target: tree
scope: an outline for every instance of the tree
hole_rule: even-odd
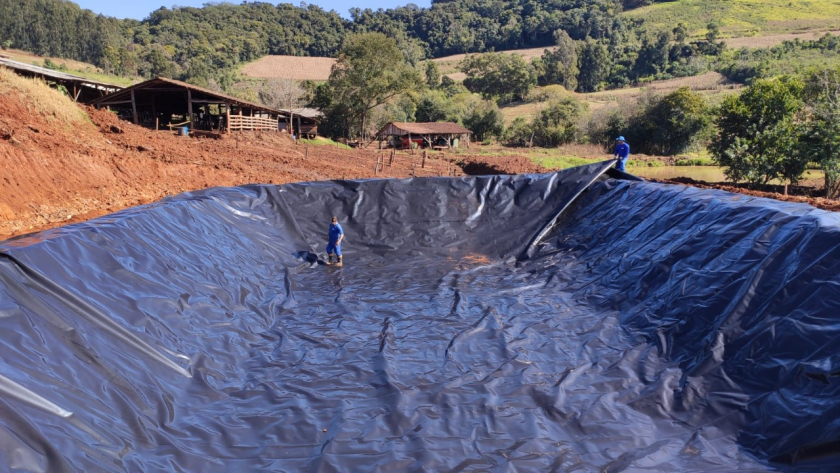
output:
[[[655,100],[644,113],[646,121],[650,130],[648,151],[654,154],[672,155],[686,151],[694,142],[710,125],[710,118],[707,104],[703,96],[691,91],[689,87],[682,87]]]
[[[420,84],[420,77],[416,70],[406,62],[395,41],[380,33],[364,33],[349,36],[346,40],[328,81],[334,95],[334,103],[349,111],[349,119],[358,126],[359,136],[363,140],[367,138],[368,130],[368,115],[373,108],[383,104],[393,97]]]
[[[582,92],[592,92],[600,90],[604,82],[609,75],[610,67],[609,58],[607,49],[601,44],[590,39],[584,42],[579,55],[579,63],[578,90]]]
[[[578,125],[588,107],[572,97],[566,96],[551,102],[541,111],[534,121],[534,145],[545,147],[553,147],[572,142],[578,133]]]
[[[738,96],[728,96],[721,105],[716,121],[718,132],[709,146],[713,159],[720,165],[726,167],[727,178],[733,181],[746,181],[752,184],[765,184],[774,179],[780,179],[786,183],[796,183],[804,172],[807,162],[807,155],[798,150],[799,126],[798,118],[803,109],[802,93],[804,87],[801,81],[788,77],[758,80]]]
[[[826,197],[833,199],[840,198],[840,69],[822,69],[810,73],[806,79],[804,96],[808,109],[810,119],[803,137],[803,146],[810,161],[819,163],[825,174],[825,181]]]
[[[467,76],[463,83],[470,91],[480,93],[485,99],[496,99],[501,103],[508,103],[515,100],[523,100],[536,83],[536,75],[532,67],[520,56],[516,54],[487,53],[485,54],[468,56],[461,63],[460,69]]]
[[[472,132],[475,139],[481,141],[501,136],[504,131],[504,116],[495,103],[491,101],[483,100],[472,105],[466,113],[462,120],[464,126]]]
[[[577,88],[579,71],[578,66],[578,62],[577,45],[566,32],[562,30],[558,30],[554,35],[558,46],[552,50],[545,50],[540,60],[539,83],[543,85],[559,84],[568,90],[573,91]]]
[[[441,80],[441,75],[437,63],[431,60],[426,62],[425,73],[425,81],[427,86],[432,89],[439,87]]]
[[[287,124],[287,130],[289,134],[293,134],[294,110],[299,108],[303,105],[307,92],[301,83],[292,79],[287,79],[273,78],[267,80],[258,93],[260,101],[265,105],[277,109],[284,109],[289,111],[289,118]]]
[[[421,96],[419,101],[417,102],[415,116],[418,122],[455,121],[457,120],[456,114],[451,103],[441,92],[432,90],[425,93]]]

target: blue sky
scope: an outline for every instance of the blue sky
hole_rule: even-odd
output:
[[[98,13],[119,18],[126,18],[143,19],[151,12],[163,6],[170,8],[174,5],[200,7],[209,0],[137,0],[133,1],[113,0],[73,0],[80,6]],[[380,8],[388,8],[413,3],[423,7],[429,7],[431,0],[365,0],[361,2],[350,2],[339,0],[317,0],[305,3],[317,5],[326,10],[334,10],[345,17],[349,17],[348,12],[351,7],[356,6],[375,9]],[[292,3],[299,6],[299,2],[271,2],[275,3]],[[240,0],[229,2],[239,4]]]

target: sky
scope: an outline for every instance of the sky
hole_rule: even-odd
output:
[[[209,3],[209,0],[138,0],[132,1],[110,0],[72,0],[83,8],[112,17],[142,19],[152,12],[163,6],[170,8],[174,5],[200,7],[205,3]],[[334,10],[346,18],[350,17],[347,11],[354,6],[374,9],[383,8],[391,8],[409,3],[413,3],[422,7],[428,7],[432,0],[364,0],[351,3],[345,0],[316,0],[305,3],[317,5],[326,10]],[[299,6],[299,1],[289,2],[277,2],[270,0],[264,0],[273,3],[292,3]],[[236,0],[229,3],[241,4],[241,0]]]

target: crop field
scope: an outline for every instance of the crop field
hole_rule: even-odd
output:
[[[278,78],[300,80],[327,81],[333,65],[336,61],[332,58],[271,55],[266,56],[244,66],[241,70],[245,76],[253,78]]]

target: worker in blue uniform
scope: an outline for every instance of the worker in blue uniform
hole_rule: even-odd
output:
[[[630,148],[623,136],[619,136],[616,140],[616,142],[614,158],[618,160],[616,165],[616,169],[623,172],[625,171],[625,166],[629,156],[630,152]]]
[[[329,227],[328,236],[328,244],[326,249],[328,256],[327,265],[335,265],[342,268],[343,264],[341,246],[344,236],[344,232],[336,216],[333,216]],[[333,257],[334,253],[338,260],[334,262]]]

